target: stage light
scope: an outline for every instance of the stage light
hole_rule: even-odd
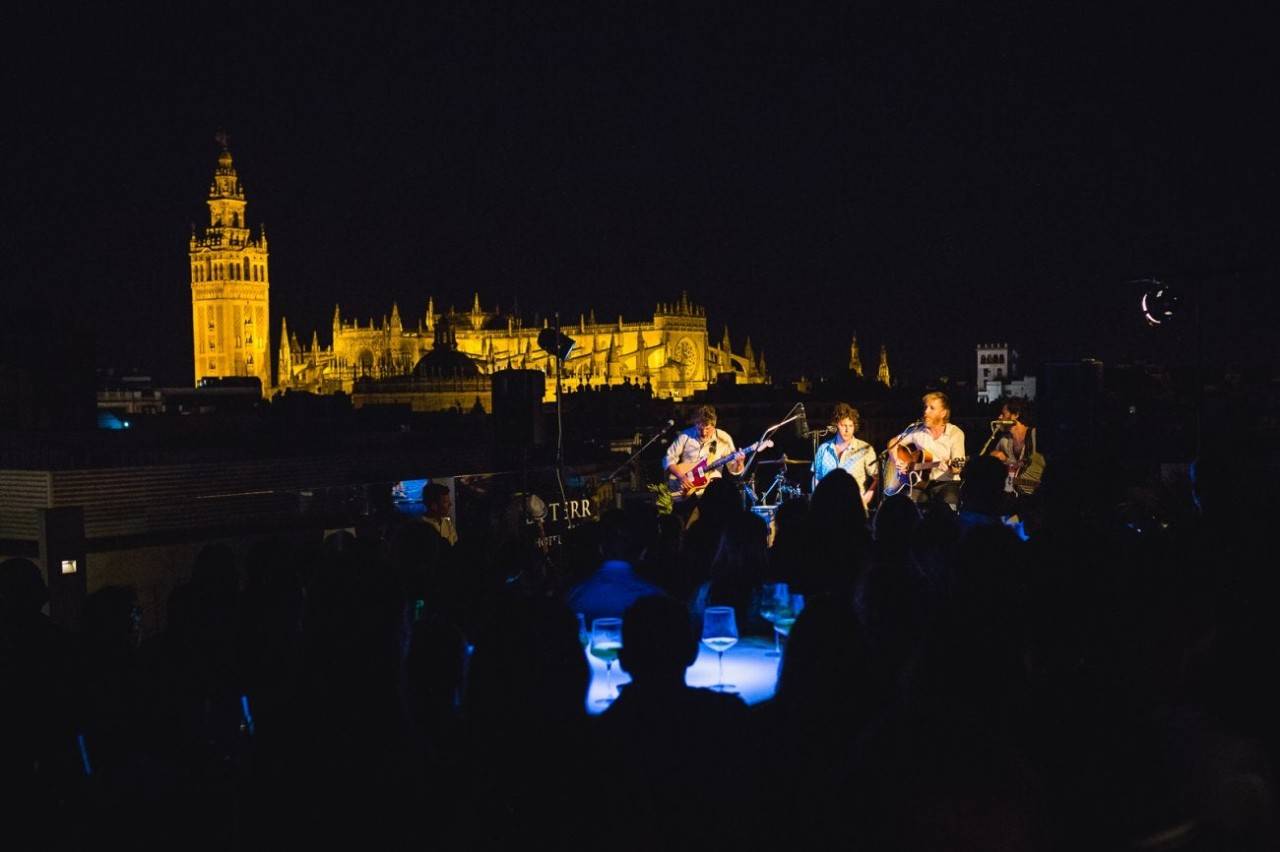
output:
[[[568,358],[577,344],[575,340],[551,328],[543,328],[539,334],[537,340],[539,347],[562,362]]]
[[[1160,327],[1175,318],[1182,298],[1175,289],[1168,285],[1155,279],[1150,279],[1148,288],[1141,297],[1141,308],[1145,321],[1152,327]]]

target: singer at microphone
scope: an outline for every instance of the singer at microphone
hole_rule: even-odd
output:
[[[987,444],[994,444],[989,451],[984,447],[983,455],[990,455],[1005,463],[1010,474],[1006,484],[1006,492],[1023,495],[1031,494],[1037,489],[1045,466],[1045,457],[1038,452],[1034,413],[1030,401],[1016,397],[1005,400],[997,419],[992,421],[992,435]]]
[[[898,494],[910,483],[910,496],[916,500],[925,500],[928,496],[927,487],[921,487],[921,483],[957,479],[959,467],[965,458],[965,438],[963,430],[949,421],[951,412],[949,399],[945,393],[936,391],[925,394],[922,398],[924,405],[921,420],[909,426],[888,444],[894,467],[892,472],[886,469],[885,494]]]
[[[855,437],[855,433],[860,423],[860,415],[856,408],[842,402],[836,404],[832,414],[830,425],[821,432],[835,432],[833,437],[819,445],[815,452],[812,469],[814,489],[822,479],[837,469],[843,470],[851,476],[857,484],[865,507],[874,495],[879,473],[878,460],[870,444]]]

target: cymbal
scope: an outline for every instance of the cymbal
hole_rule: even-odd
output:
[[[767,466],[787,464],[812,464],[812,459],[793,459],[785,455],[781,458],[776,459],[760,460],[756,461],[758,466]]]

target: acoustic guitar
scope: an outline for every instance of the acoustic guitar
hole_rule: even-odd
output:
[[[918,486],[934,469],[945,468],[952,473],[958,473],[962,470],[967,459],[962,456],[948,460],[935,459],[930,451],[902,441],[889,450],[889,463],[884,466],[884,493],[888,496],[896,495],[905,488]],[[899,464],[903,466],[900,471]]]
[[[701,494],[710,481],[709,474],[720,469],[733,461],[738,450],[717,460],[704,459],[696,459],[687,463],[679,463],[673,466],[674,474],[668,476],[668,488],[674,501],[678,501]],[[753,453],[773,446],[773,440],[767,439],[740,449],[745,457]]]
[[[1022,461],[1009,463],[1007,467],[1009,485],[1014,492],[1021,496],[1029,496],[1035,493],[1040,484],[1046,463],[1045,457],[1040,453],[1031,451]]]

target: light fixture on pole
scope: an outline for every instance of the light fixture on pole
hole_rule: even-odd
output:
[[[1203,278],[1193,279],[1190,287],[1175,287],[1164,281],[1152,277],[1129,282],[1145,286],[1141,298],[1141,306],[1143,317],[1148,326],[1154,329],[1167,329],[1172,325],[1185,324],[1187,311],[1183,304],[1183,290],[1187,289],[1190,299],[1192,331],[1194,335],[1195,377],[1195,456],[1199,457],[1202,450],[1203,390],[1204,383],[1203,368],[1203,339],[1202,306],[1205,300],[1205,282]]]
[[[567,507],[567,497],[564,490],[562,473],[563,461],[562,385],[561,376],[564,362],[570,355],[576,346],[575,340],[561,333],[559,313],[554,313],[554,327],[541,329],[537,339],[539,347],[555,359],[556,375],[557,444],[555,466],[557,481],[560,492],[562,509]],[[572,523],[566,510],[566,524],[571,527]]]
[[[559,330],[558,314],[556,314],[556,328],[545,328],[540,331],[537,340],[539,347],[562,362],[568,358],[576,345],[575,340],[563,334]]]

